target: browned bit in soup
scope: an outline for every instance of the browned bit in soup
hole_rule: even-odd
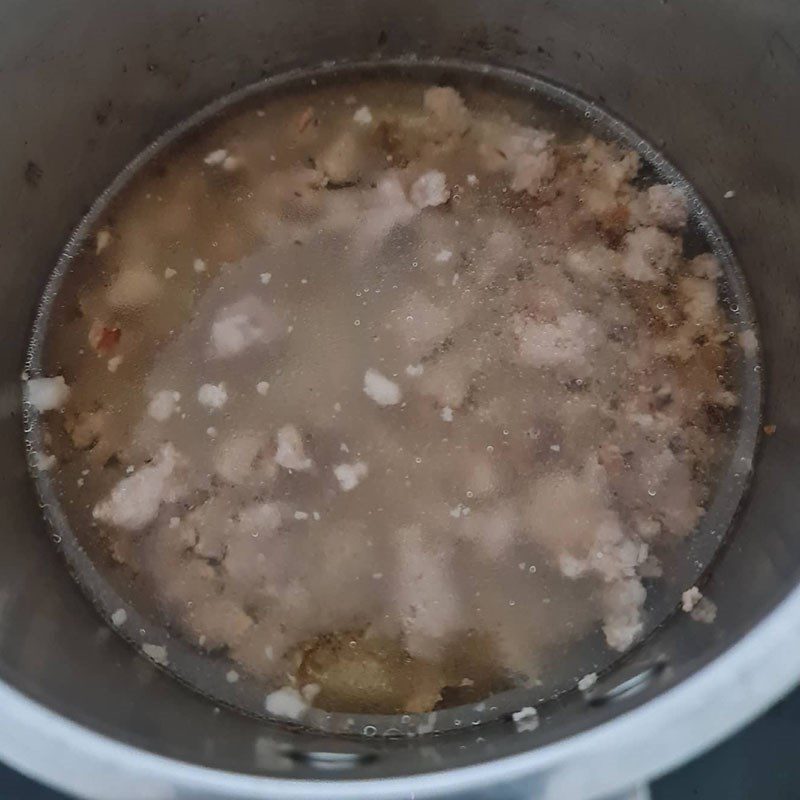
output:
[[[641,179],[639,155],[538,111],[536,103],[484,90],[378,79],[316,87],[241,104],[177,141],[140,170],[108,206],[62,284],[44,349],[43,374],[27,381],[27,398],[44,415],[47,449],[36,454],[39,469],[50,470],[70,522],[101,570],[133,577],[142,609],[202,653],[224,653],[228,683],[246,676],[262,684],[266,712],[298,719],[309,706],[353,713],[412,713],[483,698],[509,686],[537,680],[600,629],[609,650],[625,651],[643,634],[644,578],[658,585],[662,552],[689,536],[703,514],[729,438],[739,395],[731,366],[750,339],[734,339],[718,299],[719,264],[713,255],[682,256],[688,202],[678,187]],[[150,643],[144,652],[169,665],[169,646]],[[120,608],[110,619],[123,628],[127,613]]]

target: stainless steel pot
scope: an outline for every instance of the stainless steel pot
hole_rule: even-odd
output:
[[[83,0],[72,4],[7,0],[0,10],[0,304],[0,387],[2,556],[0,560],[0,756],[34,776],[87,798],[433,798],[590,798],[616,793],[688,758],[744,723],[800,679],[800,499],[799,360],[800,280],[795,262],[800,248],[800,11],[792,0],[619,0],[610,4],[577,0],[406,0],[236,0],[226,3]],[[714,626],[699,626],[683,614],[671,619],[607,678],[590,705],[574,693],[541,709],[542,724],[535,732],[521,732],[509,721],[417,740],[350,740],[296,733],[221,709],[154,669],[107,629],[78,590],[52,545],[24,467],[18,379],[33,310],[69,231],[122,166],[159,134],[219,95],[285,69],[329,61],[391,58],[413,53],[421,57],[454,57],[502,65],[542,75],[597,100],[663,149],[693,182],[728,230],[749,281],[766,351],[766,420],[778,428],[762,444],[749,500],[706,588],[720,610]]]

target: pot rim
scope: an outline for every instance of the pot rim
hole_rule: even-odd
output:
[[[0,704],[5,718],[0,730],[0,757],[15,768],[44,783],[83,797],[104,800],[127,785],[125,796],[132,799],[161,797],[216,800],[248,800],[266,796],[288,800],[351,800],[355,795],[385,800],[413,797],[421,799],[516,782],[536,788],[542,800],[598,797],[641,783],[674,767],[733,733],[794,687],[800,677],[800,647],[786,647],[787,641],[800,639],[800,590],[798,586],[736,644],[685,680],[642,705],[589,730],[530,751],[471,766],[401,777],[357,780],[303,780],[239,774],[164,757],[110,738],[60,715],[5,683],[0,683]]]
[[[800,682],[800,648],[785,648],[786,639],[800,638],[800,587],[796,587],[745,635],[690,676],[646,702],[588,730],[525,752],[471,765],[411,775],[353,780],[292,779],[231,772],[160,755],[105,735],[57,713],[0,680],[0,705],[7,723],[0,727],[0,758],[35,779],[81,797],[103,800],[118,795],[120,785],[126,785],[125,797],[134,800],[168,797],[176,800],[253,800],[267,795],[274,800],[351,800],[356,795],[378,800],[421,800],[518,782],[542,800],[602,797],[648,780],[688,760],[739,729]],[[261,90],[265,86],[330,71],[330,64],[284,71],[215,100],[173,128],[135,158],[129,169],[150,159],[152,153],[194,127],[199,119]],[[407,58],[337,62],[338,69],[345,72],[367,65],[410,66]],[[483,62],[438,58],[433,60],[438,66],[483,71]],[[496,72],[540,80],[521,70],[494,66]],[[582,96],[548,79],[547,84],[573,96]],[[128,169],[106,191],[112,193]]]

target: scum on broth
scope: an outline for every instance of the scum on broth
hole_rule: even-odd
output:
[[[44,416],[46,448],[34,455],[38,469],[50,470],[69,520],[101,570],[133,576],[143,605],[202,653],[226,653],[230,683],[245,675],[263,684],[268,713],[300,719],[309,706],[355,713],[417,712],[472,701],[521,682],[536,681],[601,630],[607,649],[624,652],[643,634],[644,578],[658,586],[662,553],[679,545],[698,525],[736,422],[738,399],[734,363],[756,344],[750,332],[734,338],[717,299],[718,262],[711,254],[682,257],[687,202],[678,188],[641,179],[638,156],[528,102],[472,88],[467,94],[410,81],[367,80],[247,102],[184,137],[145,166],[111,202],[67,274],[49,321],[42,376],[27,380],[27,398]],[[163,647],[149,647],[149,657],[168,663]]]

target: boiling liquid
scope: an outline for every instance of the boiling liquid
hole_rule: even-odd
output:
[[[307,704],[331,711],[399,714],[476,701],[515,684],[564,687],[630,647],[647,630],[646,584],[658,593],[662,567],[698,526],[730,448],[738,414],[740,346],[718,300],[719,264],[712,254],[683,257],[688,205],[680,189],[646,176],[636,152],[593,137],[580,119],[532,96],[522,98],[465,83],[457,91],[409,79],[370,78],[251,98],[204,122],[148,160],[98,215],[54,302],[44,345],[42,375],[63,375],[71,391],[63,411],[44,415],[45,447],[36,457],[49,472],[72,529],[123,601],[112,620],[159,662],[175,668],[178,649],[194,654],[181,676],[200,685],[247,685],[273,714],[302,718]],[[243,695],[226,699],[258,711]]]

